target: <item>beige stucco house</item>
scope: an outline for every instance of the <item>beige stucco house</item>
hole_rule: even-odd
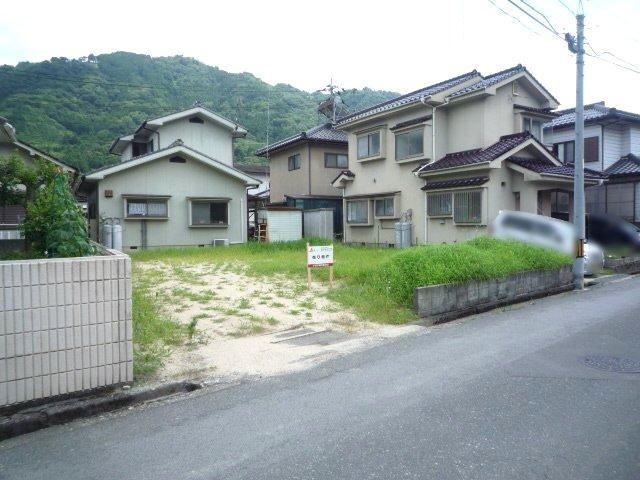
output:
[[[233,166],[233,139],[247,134],[241,126],[197,104],[189,109],[146,121],[132,134],[118,138],[112,145],[110,152],[120,155],[121,163],[93,171],[85,176],[83,187],[88,192],[88,208],[92,237],[100,240],[100,223],[106,221],[122,225],[122,250],[154,247],[208,245],[215,243],[241,243],[247,241],[247,189],[255,187],[261,182]]]
[[[395,244],[394,223],[403,218],[412,223],[412,244],[462,241],[484,233],[500,210],[519,210],[551,216],[558,207],[555,192],[572,190],[573,174],[572,166],[562,164],[542,143],[542,125],[551,118],[558,102],[525,67],[520,65],[485,77],[475,70],[410,93],[342,118],[336,125],[348,134],[349,168],[341,171],[331,184],[343,190],[345,217],[345,242]],[[598,183],[599,174],[587,171],[587,183]]]
[[[17,137],[15,128],[11,125],[7,119],[0,117],[0,156],[16,154],[20,157],[26,166],[33,167],[38,159],[50,162],[69,174],[73,183],[71,187],[75,187],[79,173],[77,169],[54,157],[21,140]],[[21,238],[19,230],[19,224],[23,219],[26,211],[22,205],[8,205],[0,209],[0,240],[17,240]]]
[[[330,123],[325,123],[268,145],[257,151],[256,155],[267,158],[270,171],[270,203],[305,209],[330,208],[334,209],[334,232],[340,235],[342,231],[342,191],[331,183],[338,173],[350,167],[347,152],[347,136],[345,132],[338,130]]]

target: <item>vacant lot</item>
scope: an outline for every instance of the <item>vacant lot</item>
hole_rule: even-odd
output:
[[[284,364],[324,352],[307,345],[307,349],[286,349],[267,335],[271,332],[303,328],[317,332],[329,331],[387,335],[390,329],[382,329],[380,324],[403,324],[416,318],[410,309],[412,291],[417,286],[503,276],[516,271],[555,267],[568,261],[566,256],[516,243],[481,238],[461,244],[414,247],[404,251],[335,245],[335,288],[327,289],[328,269],[315,269],[312,290],[306,287],[305,242],[274,244],[250,244],[219,248],[198,248],[149,250],[134,253],[134,332],[136,347],[136,373],[140,376],[149,375],[158,369],[171,350],[175,352],[162,373],[166,375],[182,375],[190,366],[198,371],[211,367],[221,368],[225,373],[239,368],[232,360],[255,361],[260,367],[253,370],[262,373],[274,373],[287,368]]]

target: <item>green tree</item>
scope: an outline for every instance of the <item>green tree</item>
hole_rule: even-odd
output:
[[[5,218],[6,214],[6,207],[10,205],[23,205],[24,197],[21,193],[20,186],[22,183],[23,167],[23,163],[16,153],[4,156],[0,156],[0,206],[2,209],[2,217]]]
[[[57,168],[55,174],[49,178],[43,187],[36,190],[35,197],[27,206],[25,219],[21,228],[30,246],[37,254],[49,257],[63,257],[86,256],[95,252],[89,241],[86,221],[72,194],[67,175]]]

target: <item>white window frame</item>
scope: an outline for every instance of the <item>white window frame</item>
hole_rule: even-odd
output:
[[[447,218],[453,216],[453,192],[450,191],[446,192],[435,191],[437,192],[427,192],[427,215],[431,218]],[[435,197],[444,197],[448,195],[448,212],[440,212],[432,214],[431,211],[431,203]]]
[[[345,200],[346,223],[352,226],[367,226],[371,224],[371,203],[370,199],[366,198],[358,198],[354,199],[349,199]],[[349,203],[365,203],[367,211],[366,220],[362,222],[358,221],[351,221],[349,218]]]
[[[395,160],[399,162],[424,157],[424,130],[425,132],[424,125],[416,128],[409,128],[399,131],[395,132],[394,139],[394,150]],[[398,137],[416,132],[418,131],[421,133],[422,141],[422,149],[420,152],[402,157],[398,157]]]
[[[381,129],[364,132],[356,136],[356,156],[358,160],[363,160],[377,158],[382,156],[383,146],[383,138]],[[378,152],[374,154],[370,154],[370,142],[368,138],[374,135],[378,135],[379,142],[378,147]],[[360,139],[367,136],[367,155],[361,155],[359,149]]]
[[[230,209],[231,200],[230,198],[216,197],[188,197],[188,226],[191,228],[228,228],[230,225],[231,207]],[[226,203],[227,211],[227,223],[205,224],[193,224],[193,202],[198,203],[210,203],[214,202],[219,203]]]
[[[170,211],[169,202],[170,196],[159,196],[139,195],[135,195],[123,195],[123,208],[124,206],[123,215],[124,220],[168,220],[170,217]],[[152,202],[158,203],[162,201],[166,206],[166,216],[133,215],[129,215],[129,203],[140,203],[143,201],[147,203]]]
[[[373,203],[373,212],[375,218],[386,219],[392,219],[397,218],[396,212],[397,210],[397,204],[395,196],[386,196],[374,198]],[[391,215],[378,215],[377,210],[377,206],[378,202],[383,201],[390,200],[392,201],[392,211]]]

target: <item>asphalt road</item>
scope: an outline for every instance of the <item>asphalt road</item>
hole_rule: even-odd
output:
[[[609,373],[585,366],[584,356],[609,355],[640,361],[640,277],[579,292],[574,292],[408,334],[391,343],[327,363],[309,371],[273,379],[249,382],[216,392],[202,391],[190,396],[89,421],[50,428],[0,443],[0,478],[5,479],[403,479],[640,479],[640,374]]]

